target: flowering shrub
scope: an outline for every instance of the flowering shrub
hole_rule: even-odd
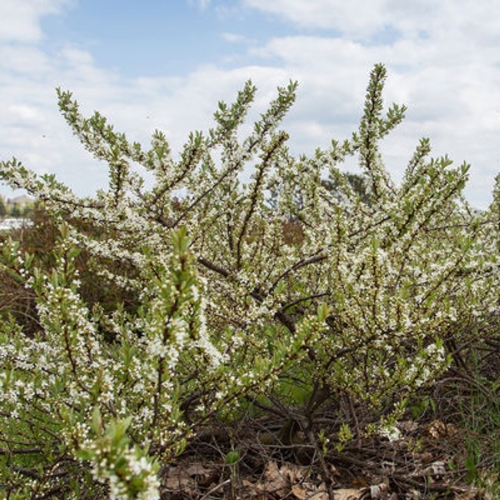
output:
[[[165,135],[155,131],[149,151],[114,130],[99,113],[84,119],[70,93],[58,91],[61,112],[86,149],[109,165],[109,190],[81,199],[52,176],[37,176],[14,159],[0,164],[1,177],[11,186],[25,188],[58,217],[90,225],[95,231],[82,231],[80,224],[62,223],[55,268],[49,273],[36,268],[31,255],[20,255],[15,243],[4,244],[2,267],[36,293],[40,329],[33,338],[25,335],[13,319],[2,320],[0,341],[0,441],[5,461],[1,482],[20,493],[27,488],[18,475],[29,474],[31,491],[41,494],[53,488],[107,488],[113,498],[154,498],[157,492],[155,460],[167,461],[179,455],[200,424],[214,416],[230,412],[242,396],[273,395],[272,401],[299,407],[294,417],[307,436],[314,436],[314,414],[327,400],[367,405],[376,417],[364,428],[341,427],[343,435],[390,431],[414,390],[432,383],[447,367],[456,345],[472,339],[497,311],[499,189],[490,210],[477,215],[461,197],[469,166],[454,168],[448,158],[430,159],[429,140],[420,141],[400,186],[394,184],[384,166],[378,144],[403,118],[405,109],[394,104],[384,116],[382,98],[385,70],[380,64],[372,71],[359,130],[342,144],[333,141],[330,150],[317,150],[313,157],[293,158],[286,146],[288,135],[277,127],[295,100],[296,83],[278,90],[278,95],[247,137],[239,141],[238,133],[257,89],[248,82],[232,105],[219,103],[214,126],[207,134],[192,133],[177,162],[172,156]],[[80,280],[74,261],[80,248],[90,254],[103,282],[137,294],[137,309],[105,311],[96,304],[90,310],[79,293]],[[350,155],[358,155],[363,185],[355,190],[338,166]],[[287,376],[306,389],[300,401],[284,397],[281,387]],[[39,465],[36,472],[17,458],[35,456]],[[139,167],[155,179],[148,189]],[[242,172],[254,169],[249,182],[242,182]],[[113,341],[106,340],[103,332],[113,332]]]

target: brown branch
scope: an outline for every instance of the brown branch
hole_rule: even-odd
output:
[[[13,454],[27,454],[44,453],[44,451],[40,448],[34,448],[14,449],[10,450],[2,448],[0,448],[0,455],[5,455],[7,456]]]
[[[298,262],[282,273],[275,281],[272,285],[270,291],[271,293],[275,289],[279,282],[291,273],[303,267],[319,262],[326,260],[329,256],[322,254],[321,254],[305,259],[303,259]]]
[[[213,271],[225,277],[229,277],[230,273],[229,271],[209,261],[203,257],[199,257],[198,262],[208,269]]]
[[[13,467],[9,467],[9,469],[22,475],[25,476],[29,477],[38,481],[39,481],[43,478],[39,474],[32,470],[27,468],[22,467],[12,466]]]

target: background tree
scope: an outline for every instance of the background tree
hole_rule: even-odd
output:
[[[0,196],[0,217],[4,217],[6,214],[7,216],[7,212],[3,197]]]

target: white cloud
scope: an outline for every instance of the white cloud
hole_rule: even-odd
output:
[[[237,43],[246,42],[247,38],[241,34],[225,32],[221,35],[224,40],[230,43]]]
[[[271,2],[267,0],[244,0],[244,5],[270,13],[303,27],[310,28],[332,29],[341,34],[363,39],[368,38],[384,28],[401,20],[402,15],[411,22],[405,22],[405,29],[412,28],[412,32],[421,31],[421,25],[415,26],[414,17],[428,16],[431,20],[439,2],[431,0],[405,1],[404,3],[397,0],[351,0],[347,2],[343,0],[275,0]]]
[[[204,9],[205,9],[210,5],[211,1],[212,0],[188,0],[188,3],[191,5],[196,5],[203,10]]]
[[[390,27],[398,34],[406,39],[419,38],[423,35],[433,37],[447,37],[449,33],[458,30],[476,39],[487,40],[492,44],[496,43],[500,37],[497,20],[500,12],[500,4],[495,0],[483,0],[479,3],[475,0],[405,0],[394,0],[317,0],[242,0],[244,5],[271,14],[302,27],[313,29],[330,29],[336,31],[338,35],[358,40],[367,40]]]
[[[39,78],[50,71],[51,67],[48,56],[35,46],[29,45],[4,44],[0,43],[0,83],[4,83],[5,81],[14,77],[20,77]]]
[[[2,0],[0,3],[0,41],[34,42],[39,40],[43,35],[40,23],[41,18],[46,15],[59,13],[63,7],[69,4],[73,0]]]
[[[44,122],[43,115],[37,107],[19,104],[17,105],[12,105],[7,108],[7,112],[15,121],[16,117],[22,123],[28,122],[34,125],[39,125]]]

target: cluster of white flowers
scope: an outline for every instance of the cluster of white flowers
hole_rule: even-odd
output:
[[[398,441],[401,437],[401,431],[394,425],[390,426],[382,427],[379,430],[379,435],[386,438],[391,442]]]

